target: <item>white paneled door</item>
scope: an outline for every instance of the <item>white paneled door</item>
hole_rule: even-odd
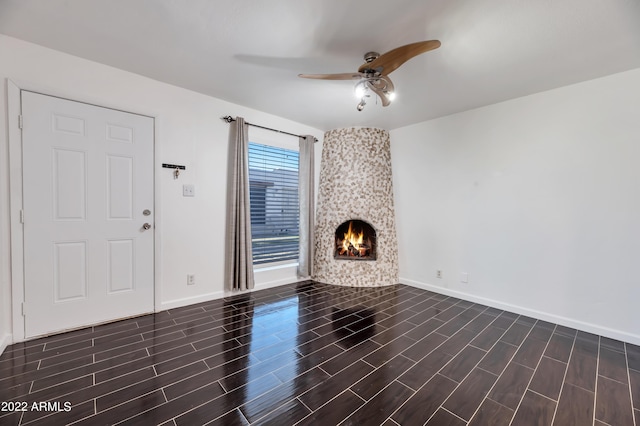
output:
[[[151,312],[154,306],[154,199],[153,170],[154,126],[152,118],[54,97],[22,91],[23,140],[23,201],[24,219],[25,337],[31,337]]]

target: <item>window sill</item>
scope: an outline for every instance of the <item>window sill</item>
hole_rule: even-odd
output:
[[[290,268],[298,266],[298,262],[284,261],[282,262],[272,263],[266,264],[262,264],[258,266],[254,266],[254,272],[259,272]]]

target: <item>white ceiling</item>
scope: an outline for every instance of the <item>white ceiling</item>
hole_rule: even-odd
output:
[[[449,114],[622,71],[640,67],[640,0],[331,0],[311,1],[289,0],[263,1],[253,0],[0,0],[0,32],[8,35],[300,122],[324,130],[348,126],[373,126],[391,129]],[[439,38],[442,48],[414,58],[391,74],[399,98],[386,109],[370,100],[363,112],[357,112],[352,81],[317,81],[297,78],[297,73],[336,73],[357,71],[365,52],[373,50],[383,53],[404,44]]]

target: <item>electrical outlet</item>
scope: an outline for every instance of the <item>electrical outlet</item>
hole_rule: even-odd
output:
[[[186,197],[194,197],[195,195],[195,188],[193,184],[185,184],[187,185],[183,185],[183,196]]]
[[[437,270],[436,273],[436,277],[440,279],[441,277],[442,279],[442,272],[441,270]]]
[[[193,274],[188,274],[187,277],[187,285],[195,285],[195,275]]]
[[[467,284],[469,281],[469,274],[465,272],[461,272],[460,277],[460,282],[463,283]]]

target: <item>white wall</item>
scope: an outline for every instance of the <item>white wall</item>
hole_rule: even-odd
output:
[[[626,72],[398,129],[391,132],[393,171],[398,230],[401,282],[477,301],[635,343],[640,343],[640,274],[640,119],[640,69]],[[461,272],[469,273],[469,284],[460,283]],[[443,270],[443,279],[436,279],[437,269]]]
[[[223,277],[227,147],[229,126],[219,118],[228,115],[245,117],[247,121],[300,134],[310,134],[321,139],[323,132],[307,126],[110,67],[0,35],[0,78],[2,82],[0,94],[0,212],[1,261],[0,266],[0,345],[11,332],[9,216],[6,79],[10,79],[21,87],[59,96],[156,117],[156,184],[159,188],[156,214],[160,253],[157,258],[159,287],[158,310],[222,296],[224,289]],[[256,288],[296,280],[294,269],[289,268],[256,274]],[[187,167],[175,181],[171,171],[160,167],[162,163],[182,164]],[[195,198],[182,198],[182,184],[195,184]],[[196,285],[186,287],[187,274],[196,274]],[[321,144],[317,144],[317,156],[320,156]]]

